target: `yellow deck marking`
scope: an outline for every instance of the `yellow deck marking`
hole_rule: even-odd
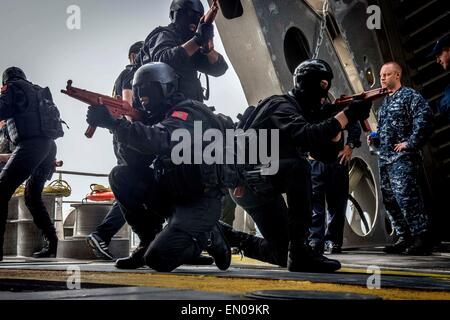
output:
[[[440,279],[445,280],[450,280],[450,274],[436,273],[423,272],[417,271],[411,271],[393,270],[386,267],[381,267],[381,275],[411,276],[414,277],[431,277]],[[277,266],[266,263],[260,261],[245,257],[241,260],[240,256],[233,256],[232,261],[235,266],[243,265],[248,266],[265,266],[269,267],[278,268]],[[336,272],[343,273],[350,273],[367,274],[365,266],[358,267],[356,266],[351,268],[344,267]]]
[[[351,285],[345,285],[329,283],[315,283],[308,281],[240,278],[209,276],[165,274],[143,273],[86,272],[81,272],[81,281],[87,283],[110,284],[167,288],[186,289],[208,292],[219,292],[241,294],[262,290],[300,290],[334,292],[345,292],[350,293],[375,295],[385,299],[418,300],[450,300],[450,292],[446,292],[406,289],[390,288],[382,288],[378,290],[371,290],[363,286]],[[67,275],[65,271],[1,269],[0,272],[0,279],[24,279],[58,281],[67,281]]]
[[[381,268],[381,275],[385,274],[386,275],[406,276],[417,277],[430,277],[439,279],[444,280],[450,280],[450,274],[433,273],[425,272],[404,271],[398,270],[386,269],[382,267]],[[360,268],[342,268],[337,272],[350,273],[359,273],[366,274],[366,269],[363,267]]]

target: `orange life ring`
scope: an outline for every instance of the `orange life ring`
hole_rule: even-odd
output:
[[[109,191],[107,192],[93,192],[87,195],[86,198],[87,200],[94,201],[111,201],[115,200],[115,196],[114,196],[113,192]]]

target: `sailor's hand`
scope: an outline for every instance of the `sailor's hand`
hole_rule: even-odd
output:
[[[95,127],[100,127],[112,130],[114,129],[117,123],[117,120],[112,117],[107,108],[103,105],[98,105],[96,106],[89,106],[86,120],[89,125]]]
[[[408,143],[406,142],[401,142],[403,143],[395,144],[394,147],[394,151],[396,152],[400,152],[408,147]]]

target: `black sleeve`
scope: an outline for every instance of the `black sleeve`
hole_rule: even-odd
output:
[[[122,119],[113,131],[116,137],[118,142],[124,146],[144,154],[155,155],[164,153],[169,150],[170,142],[170,134],[167,129],[159,125],[147,126],[140,122],[135,122],[131,123],[123,119]]]
[[[166,31],[161,31],[163,32],[158,33],[149,39],[147,46],[151,61],[156,62],[162,62],[170,65],[176,70],[183,69],[184,65],[188,63],[190,58],[184,48],[178,45],[176,41],[170,33]]]
[[[186,114],[186,119],[183,120],[177,117],[175,112],[175,116],[171,116],[152,126],[146,125],[140,122],[135,122],[131,123],[125,120],[119,120],[119,123],[113,131],[116,136],[118,142],[126,147],[147,155],[169,155],[173,146],[179,142],[171,142],[171,140],[173,131],[177,129],[188,129],[192,134],[194,126],[194,122],[192,117]]]
[[[347,139],[347,144],[352,143],[355,147],[359,148],[361,145],[360,137],[361,135],[362,129],[361,131],[361,126],[358,121],[347,125],[347,130],[348,134]]]
[[[276,127],[290,136],[291,136],[297,147],[300,147],[302,151],[308,151],[320,153],[327,146],[339,145],[340,143],[335,143],[330,140],[334,139],[341,131],[341,126],[338,120],[331,118],[316,124],[309,123],[298,111],[295,107],[287,103],[281,103],[271,117],[271,118]]]
[[[114,84],[112,95],[114,98],[118,96],[122,96],[122,81],[123,75],[126,70],[125,70],[123,71],[122,71],[116,80]]]
[[[2,91],[0,97],[0,120],[5,120],[12,117],[14,114],[14,108],[13,104],[14,100],[14,90],[12,86],[10,85],[5,85],[2,89]]]
[[[196,67],[196,69],[200,72],[216,77],[222,76],[228,70],[228,66],[223,56],[219,54],[219,60],[214,64],[210,64],[207,56],[199,51],[193,55],[192,58]]]
[[[128,71],[124,74],[122,84],[122,91],[125,90],[132,90],[132,84],[135,72],[134,68],[133,70],[126,70]]]

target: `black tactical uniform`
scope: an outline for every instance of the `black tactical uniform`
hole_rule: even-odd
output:
[[[0,128],[0,154],[11,154],[14,148],[14,146],[11,142],[8,135],[7,131],[6,122],[4,127]],[[5,166],[6,162],[1,162],[0,165],[0,171]]]
[[[325,249],[329,253],[340,253],[343,242],[343,234],[349,191],[349,171],[348,164],[341,164],[339,160],[328,163],[316,160],[310,157],[312,181],[312,204],[313,208],[312,223],[310,230],[310,246],[322,253]],[[360,135],[361,137],[361,128],[359,123],[355,123],[347,126],[348,135],[346,145],[353,149],[361,146]]]
[[[31,214],[37,227],[42,231],[48,242],[46,247],[41,251],[34,254],[35,257],[47,257],[56,255],[57,243],[56,231],[43,202],[41,194],[45,183],[53,174],[56,154],[56,145],[53,139],[45,136],[41,129],[41,116],[38,110],[39,102],[37,92],[41,88],[28,82],[22,70],[13,67],[6,70],[3,76],[3,87],[0,99],[0,119],[7,119],[8,135],[16,147],[10,159],[0,173],[0,249],[3,246],[3,238],[8,211],[8,202],[18,186],[26,180],[25,195],[25,203]],[[0,250],[0,261],[4,253]]]
[[[329,272],[340,268],[340,262],[326,258],[311,249],[306,243],[311,223],[311,177],[310,166],[306,157],[308,152],[318,159],[328,161],[336,158],[343,145],[342,141],[331,142],[341,131],[341,125],[335,117],[324,120],[320,112],[321,99],[326,96],[332,79],[331,68],[323,60],[308,60],[298,67],[295,74],[295,89],[288,94],[271,97],[261,102],[247,121],[245,128],[260,129],[278,129],[280,136],[279,152],[280,156],[279,172],[274,175],[262,177],[259,182],[247,180],[245,194],[241,197],[233,196],[234,200],[250,214],[264,238],[252,236],[232,230],[228,226],[222,225],[226,236],[232,246],[236,246],[243,250],[245,255],[253,258],[286,267],[291,271]],[[320,80],[328,80],[328,88],[320,89]],[[354,105],[347,118],[355,120]],[[287,196],[287,206],[282,196],[284,192]]]
[[[151,63],[140,68],[135,75],[133,88],[137,98],[149,97],[151,102],[145,102],[144,106],[152,119],[163,119],[152,126],[139,122],[130,123],[125,120],[113,120],[105,108],[97,107],[89,109],[88,122],[92,125],[108,128],[114,132],[120,144],[141,154],[156,158],[155,161],[141,162],[135,166],[127,164],[115,167],[110,175],[110,184],[128,223],[141,240],[139,247],[129,258],[117,260],[116,267],[125,269],[136,268],[146,264],[155,270],[168,272],[199,256],[202,250],[206,249],[213,258],[220,269],[227,269],[231,260],[231,252],[217,224],[220,215],[221,197],[220,184],[211,184],[216,178],[217,171],[213,166],[188,164],[175,165],[171,158],[171,152],[176,143],[171,141],[172,133],[178,129],[185,129],[192,135],[195,121],[201,121],[204,130],[212,127],[210,119],[212,112],[201,103],[185,99],[183,95],[177,92],[177,78],[172,68],[162,63]],[[162,231],[162,225],[165,219],[169,220],[167,226]]]
[[[197,73],[199,72],[216,77],[223,75],[227,71],[228,66],[221,54],[218,60],[215,64],[210,64],[207,55],[200,49],[193,55],[189,57],[186,51],[181,45],[193,38],[197,39],[212,37],[212,25],[203,24],[208,30],[208,34],[203,35],[199,34],[201,28],[198,29],[197,34],[189,30],[189,24],[198,25],[201,17],[204,13],[204,8],[199,0],[173,0],[171,7],[171,13],[172,23],[166,27],[159,27],[152,31],[146,39],[141,56],[141,64],[152,62],[162,62],[167,64],[174,68],[179,77],[179,90],[188,98],[199,101],[203,101],[204,96],[202,86]]]

